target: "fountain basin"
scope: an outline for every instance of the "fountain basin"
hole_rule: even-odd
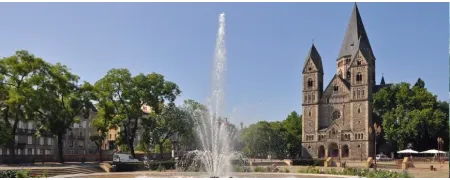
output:
[[[52,177],[55,178],[210,178],[207,173],[191,172],[156,172],[139,171],[135,172],[125,172],[103,173],[83,174],[67,175],[63,175]],[[259,173],[251,172],[249,173],[232,173],[232,178],[357,178],[359,177],[351,176],[334,175],[326,174],[312,174],[290,173]],[[222,178],[231,178],[229,176]]]

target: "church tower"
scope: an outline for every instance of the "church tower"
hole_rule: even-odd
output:
[[[319,127],[318,121],[319,117],[319,101],[322,95],[323,89],[323,74],[322,59],[313,43],[310,50],[308,55],[305,60],[302,75],[303,73],[303,104],[302,102],[303,110],[303,119],[302,128],[304,129],[303,134],[303,142],[309,141],[313,141],[316,137],[315,133],[316,133]]]
[[[372,116],[373,107],[371,103],[374,86],[376,85],[375,78],[375,58],[356,3],[355,3],[340,51],[337,60],[337,67],[338,75],[340,75],[348,81],[350,85],[351,98],[351,128],[355,134],[355,141],[360,141],[360,144],[366,144],[362,147],[368,154],[372,154],[372,143],[367,143],[372,141],[372,136],[369,132],[369,126],[373,125]]]

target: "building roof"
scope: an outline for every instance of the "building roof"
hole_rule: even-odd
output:
[[[314,64],[319,72],[323,73],[323,70],[321,57],[316,48],[314,44],[312,44],[311,48],[305,60],[303,68],[304,68],[303,72],[305,72],[305,69],[308,61],[309,61],[310,58]]]
[[[337,60],[343,57],[348,56],[353,56],[359,48],[362,48],[359,46],[364,46],[364,48],[368,48],[371,49],[371,48],[367,34],[364,27],[363,22],[361,17],[356,3],[355,3],[345,34],[345,35]]]

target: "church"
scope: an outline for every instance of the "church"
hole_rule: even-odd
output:
[[[386,85],[382,76],[380,84],[376,85],[375,66],[376,59],[372,49],[361,17],[356,3],[355,3],[336,62],[336,72],[332,79],[324,88],[323,79],[324,74],[321,57],[317,49],[313,44],[305,60],[302,73],[303,75],[303,84],[302,89],[303,95],[302,110],[303,114],[302,133],[302,158],[323,158],[330,157],[346,159],[364,159],[374,155],[374,136],[369,127],[373,125],[373,108],[371,103],[373,94],[379,89]]]

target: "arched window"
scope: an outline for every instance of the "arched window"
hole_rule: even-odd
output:
[[[358,108],[357,113],[358,111],[358,115],[361,111],[361,108]]]
[[[361,82],[362,80],[362,74],[360,73],[359,72],[356,76],[356,80],[357,82]]]
[[[349,71],[347,71],[346,77],[347,75],[347,80],[350,80],[351,76],[351,72]]]
[[[313,81],[310,77],[307,82],[308,87],[313,87]]]
[[[313,115],[312,114],[310,110],[309,112],[309,116]]]
[[[362,62],[359,58],[357,61],[357,65],[361,65],[362,63]]]

